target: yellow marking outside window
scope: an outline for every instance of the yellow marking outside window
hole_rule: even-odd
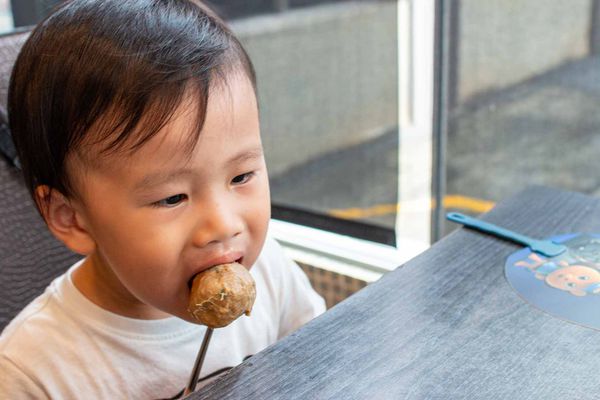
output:
[[[328,214],[334,217],[345,219],[361,219],[371,217],[382,216],[399,212],[402,204],[398,204],[381,204],[366,208],[331,209]],[[443,204],[444,208],[449,208],[472,212],[477,214],[486,212],[495,206],[495,202],[458,195],[448,195],[444,197]],[[431,208],[435,205],[432,199]]]

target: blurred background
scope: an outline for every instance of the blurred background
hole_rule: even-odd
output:
[[[357,1],[295,0],[226,0],[210,2],[230,23],[252,56],[258,75],[262,130],[270,172],[275,218],[399,247],[405,238],[429,244],[446,235],[452,227],[443,218],[445,211],[459,211],[474,215],[488,211],[497,202],[534,183],[600,196],[600,0],[372,0]],[[0,28],[3,33],[35,24],[49,12],[59,1],[0,0]]]

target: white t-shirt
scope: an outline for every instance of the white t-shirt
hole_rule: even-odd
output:
[[[27,306],[5,329],[0,337],[0,399],[148,399],[171,398],[177,395],[186,385],[206,328],[174,317],[158,320],[139,320],[120,316],[102,309],[83,296],[72,283],[71,274],[79,263],[53,281],[44,293]],[[238,365],[248,356],[255,354],[310,320],[325,310],[324,301],[311,287],[307,278],[298,266],[284,256],[280,247],[274,240],[268,238],[261,254],[251,271],[256,283],[257,295],[251,316],[242,316],[228,326],[214,331],[201,372],[201,378],[221,370]]]

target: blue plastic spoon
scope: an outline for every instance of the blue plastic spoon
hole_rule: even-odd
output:
[[[533,251],[548,257],[554,257],[566,251],[566,246],[547,240],[540,240],[531,238],[486,222],[476,218],[471,217],[455,212],[447,213],[447,219],[475,229],[481,231],[528,246]]]

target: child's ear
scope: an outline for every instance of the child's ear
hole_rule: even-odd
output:
[[[86,255],[91,254],[95,248],[95,243],[88,231],[85,225],[85,219],[67,198],[63,194],[56,190],[51,190],[47,185],[41,185],[36,188],[35,193],[36,199],[45,220],[51,232],[71,250],[79,254]]]

